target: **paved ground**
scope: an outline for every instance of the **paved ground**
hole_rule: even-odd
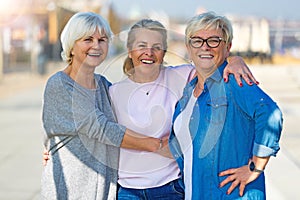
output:
[[[41,106],[43,89],[47,76],[41,77],[31,74],[23,73],[6,76],[0,83],[0,134],[1,138],[0,143],[0,200],[32,200],[39,199],[40,183],[40,178],[42,170],[41,158],[42,150],[42,136],[43,130],[41,124]],[[300,119],[300,66],[250,66],[257,79],[260,81],[260,86],[266,91],[277,101],[283,112],[284,116],[284,128],[281,141],[281,150],[276,158],[272,158],[266,170],[268,200],[289,200],[300,199],[300,193],[298,180],[300,180],[300,132],[298,126]]]
[[[283,112],[284,118],[284,126],[281,141],[281,150],[276,158],[271,159],[266,171],[268,200],[279,200],[284,199],[289,200],[300,199],[300,193],[298,180],[300,179],[300,132],[299,128],[300,116],[300,66],[253,66],[253,71],[260,82],[260,86],[277,101]]]

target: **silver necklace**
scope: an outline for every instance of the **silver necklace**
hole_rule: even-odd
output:
[[[152,91],[157,84],[156,82],[152,82],[147,84],[145,83],[143,83],[139,84],[138,90],[143,93],[147,95],[148,97]]]
[[[137,89],[143,93],[144,93],[148,96],[149,96],[154,87],[157,85],[157,78],[155,81],[151,82],[140,83],[135,80],[135,76],[133,75],[132,74],[132,79],[135,83],[139,85],[139,87]],[[150,86],[150,88],[146,90],[142,89],[145,88],[148,86]]]

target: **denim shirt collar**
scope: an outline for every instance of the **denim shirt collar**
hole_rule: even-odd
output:
[[[180,103],[181,109],[184,109],[189,99],[189,98],[193,91],[198,81],[198,77],[196,76],[195,78],[191,80],[185,88],[184,90],[182,100],[181,98]],[[210,81],[218,82],[222,81],[223,77],[223,72],[225,68],[228,63],[226,60],[225,60],[210,77],[207,78],[207,82],[212,82]],[[208,87],[205,83],[204,88],[205,89]]]
[[[217,82],[221,81],[221,80],[223,76],[223,72],[225,68],[228,63],[226,60],[225,60],[210,77],[206,78],[209,79],[211,79]],[[195,78],[190,81],[189,86],[193,88],[194,88],[196,84],[198,81],[198,77],[196,76]]]
[[[213,81],[220,82],[223,78],[223,73],[225,68],[228,63],[226,60],[225,60],[209,78],[210,79],[215,80]]]

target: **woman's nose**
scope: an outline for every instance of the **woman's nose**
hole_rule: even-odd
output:
[[[153,53],[153,48],[152,47],[148,47],[145,49],[145,53],[148,55],[152,55]]]
[[[98,48],[96,49],[100,48],[100,42],[101,41],[95,40],[93,42],[93,46],[92,44],[93,48]]]

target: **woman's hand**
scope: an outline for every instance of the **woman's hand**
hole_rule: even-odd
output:
[[[47,164],[47,162],[50,158],[49,152],[45,149],[44,148],[43,157],[43,166],[46,166]]]
[[[220,183],[219,187],[222,187],[227,184],[231,182],[231,185],[227,191],[227,194],[230,194],[239,184],[239,195],[242,196],[243,196],[244,192],[244,190],[247,184],[253,181],[259,177],[260,173],[256,172],[251,172],[248,165],[245,165],[239,168],[234,168],[223,171],[218,175],[220,176],[224,176],[228,175],[228,177]]]
[[[229,74],[233,74],[239,86],[243,86],[241,78],[242,78],[248,83],[246,84],[252,85],[253,83],[258,84],[260,83],[255,79],[255,78],[250,70],[244,61],[242,57],[238,56],[232,56],[227,58],[228,62],[228,65],[225,67],[223,75],[223,78],[225,82],[228,82],[228,78]]]
[[[168,143],[169,136],[167,135],[168,136],[163,136],[165,137],[161,138],[161,141],[160,139],[161,143],[160,147],[156,153],[157,153],[162,156],[173,159],[173,157],[170,151]]]

